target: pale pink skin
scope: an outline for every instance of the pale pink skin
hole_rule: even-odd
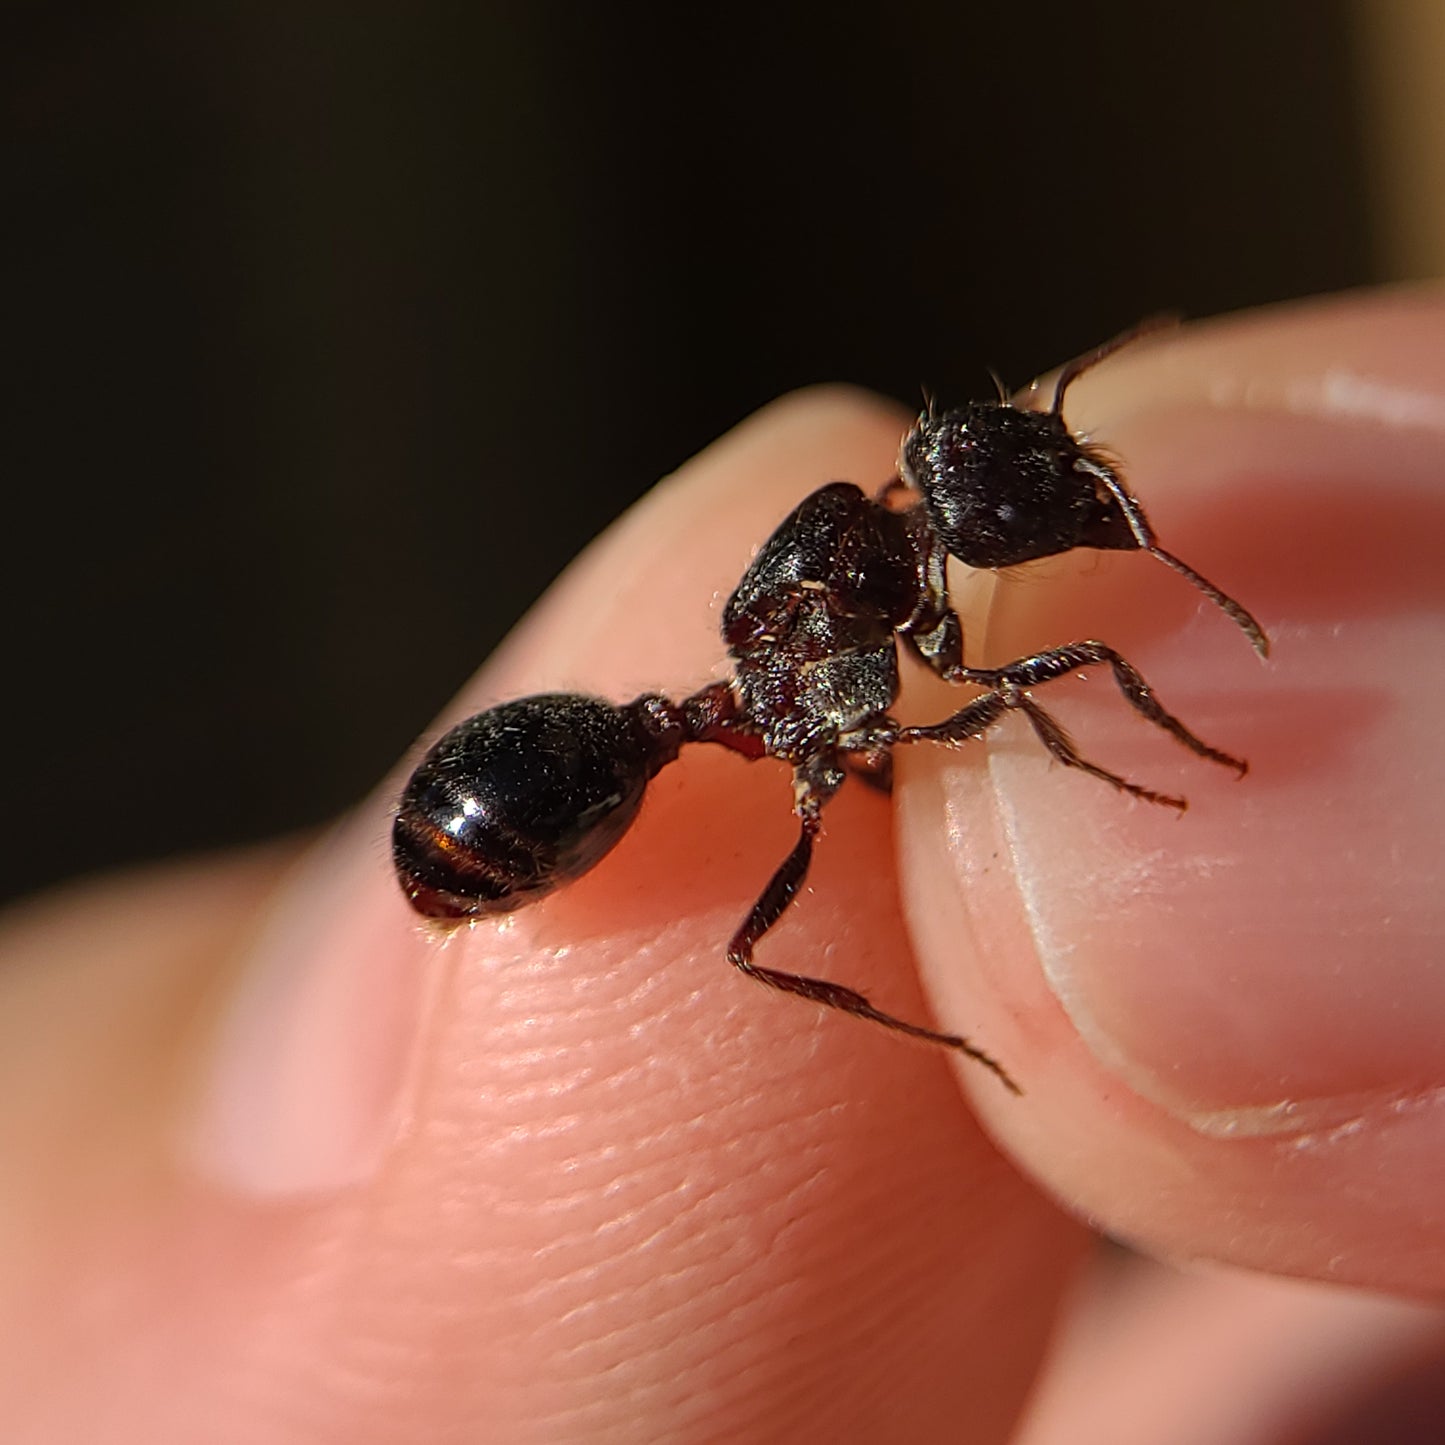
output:
[[[1046,693],[1088,756],[1192,802],[1182,820],[1052,765],[1020,723],[985,747],[903,751],[893,806],[855,785],[832,806],[810,887],[759,951],[763,961],[859,986],[890,1011],[964,1032],[1004,1063],[1026,1092],[1016,1099],[977,1066],[750,984],[723,963],[722,945],[794,835],[786,770],[697,747],[657,780],[636,829],[591,876],[509,921],[441,935],[409,912],[388,870],[386,814],[407,765],[288,875],[289,850],[126,877],[50,896],[10,915],[0,941],[0,1435],[22,1442],[288,1442],[1021,1440],[1030,1445],[1267,1442],[1328,1415],[1385,1370],[1440,1346],[1436,1311],[1339,1287],[1430,1299],[1445,1287],[1445,892],[1441,887],[1445,688],[1445,298],[1439,291],[1344,299],[1191,328],[1111,360],[1070,392],[1068,419],[1120,456],[1164,543],[1256,611],[1276,644],[1270,664],[1180,579],[1142,556],[1082,554],[959,585],[972,658],[997,662],[1036,646],[1098,635],[1120,648],[1205,739],[1252,761],[1245,781],[1193,758],[1130,713],[1102,675]],[[907,416],[854,392],[822,390],[771,407],[672,477],[586,554],[437,725],[525,691],[684,692],[723,672],[717,613],[753,549],[814,485],[887,479]],[[1092,1238],[1080,1217],[1157,1255],[1314,1279],[1107,1271],[1051,1351],[1049,1331]],[[928,678],[910,678],[909,718],[939,717],[962,698]],[[484,567],[489,538],[458,520],[456,568]],[[1031,1418],[1019,1420],[1030,1382],[1052,1361]]]

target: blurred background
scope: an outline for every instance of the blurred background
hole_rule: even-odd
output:
[[[1160,308],[1199,315],[1445,269],[1445,7],[1426,0],[1230,0],[1206,6],[921,3],[698,7],[534,4],[87,5],[12,3],[3,66],[5,196],[4,652],[2,897],[107,865],[262,837],[322,820],[371,786],[576,551],[655,481],[763,402],[801,384],[846,379],[914,403],[924,382],[948,402],[989,394],[988,363],[1014,385]]]

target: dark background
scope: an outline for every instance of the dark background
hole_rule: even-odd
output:
[[[653,482],[758,405],[799,384],[843,378],[913,401],[925,381],[948,401],[988,393],[987,362],[1015,384],[1159,308],[1200,315],[1374,280],[1348,7],[1319,0],[1198,6],[927,3],[766,8],[639,5],[74,5],[11,6],[4,60],[4,596],[6,687],[0,897],[107,864],[251,838],[325,818],[369,787],[575,552]]]

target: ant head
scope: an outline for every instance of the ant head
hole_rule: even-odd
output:
[[[975,568],[997,569],[1083,547],[1106,550],[1143,550],[1186,578],[1238,624],[1262,657],[1268,654],[1268,637],[1247,611],[1179,559],[1157,546],[1143,509],[1127,489],[1108,455],[1071,434],[1061,415],[1065,392],[1073,380],[1124,344],[1167,323],[1161,320],[1143,324],[1068,364],[1059,375],[1051,408],[1042,412],[1013,407],[1006,398],[940,414],[930,407],[904,439],[900,462],[901,477],[921,491],[932,530],[950,555]]]
[[[921,417],[902,445],[902,474],[922,492],[932,527],[948,553],[971,567],[995,569],[1077,548],[1132,549],[1141,545],[1112,487],[1118,480],[1106,459],[1073,437],[1056,411],[1040,413],[1018,409],[1007,403],[978,403],[939,415]]]

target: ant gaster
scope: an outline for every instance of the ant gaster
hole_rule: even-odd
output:
[[[401,886],[414,909],[433,918],[460,919],[510,912],[578,877],[599,862],[631,826],[650,779],[689,743],[716,743],[752,759],[773,756],[792,765],[799,836],[727,946],[728,962],[767,985],[965,1053],[1017,1088],[1001,1066],[967,1039],[895,1018],[849,987],[759,965],[753,950],[794,898],[805,878],[825,808],[851,769],[886,788],[895,747],[924,741],[956,746],[983,736],[1009,712],[1021,712],[1051,757],[1141,799],[1183,810],[1185,801],[1143,787],[1085,759],[1032,692],[1057,678],[1094,665],[1108,666],[1128,705],[1200,757],[1245,773],[1246,763],[1203,742],[1160,704],[1139,671],[1101,641],[1075,641],[993,668],[968,667],[945,576],[949,555],[974,568],[997,569],[1079,548],[1145,551],[1181,574],[1236,622],[1262,657],[1268,653],[1266,634],[1245,609],[1155,542],[1149,523],[1110,459],[1066,428],[1061,404],[1074,379],[1154,324],[1144,323],[1065,366],[1047,412],[1018,407],[1004,399],[937,414],[931,404],[903,440],[898,474],[872,499],[851,483],[833,482],[806,498],[763,545],[723,610],[722,632],[734,673],[677,702],[649,693],[625,705],[572,694],[547,694],[504,703],[457,725],[432,747],[408,781],[394,821],[392,851]],[[899,692],[897,644],[901,641],[944,679],[983,689],[950,717],[926,726],[900,726],[888,713]]]

